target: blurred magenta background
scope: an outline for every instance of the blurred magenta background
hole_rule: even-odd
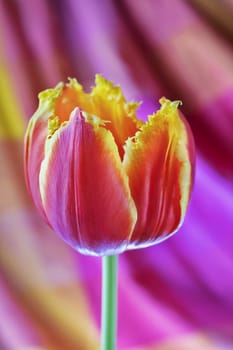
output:
[[[183,101],[182,109],[193,130],[197,147],[197,163],[195,187],[185,222],[180,232],[162,244],[146,249],[125,253],[120,256],[119,289],[118,350],[229,350],[233,348],[233,0],[146,0],[142,1],[126,0],[53,0],[0,0],[0,233],[0,350],[84,350],[99,349],[100,315],[101,262],[99,258],[83,256],[71,250],[41,221],[25,190],[23,170],[23,137],[27,122],[37,107],[37,93],[69,77],[76,77],[88,91],[94,83],[94,74],[99,73],[121,85],[127,98],[144,101],[138,115],[143,118],[158,108],[158,99],[162,96]]]

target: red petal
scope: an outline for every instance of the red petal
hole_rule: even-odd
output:
[[[34,202],[37,208],[45,220],[47,221],[42,202],[39,187],[39,174],[42,160],[44,159],[44,152],[45,144],[48,134],[48,119],[50,115],[54,112],[54,102],[62,91],[63,84],[59,84],[53,89],[49,89],[44,91],[39,94],[39,98],[40,102],[37,110],[30,120],[27,129],[25,136],[24,143],[24,170],[25,174],[26,184]]]
[[[46,221],[46,216],[44,212],[39,189],[39,174],[42,161],[44,157],[44,147],[48,132],[47,123],[47,118],[46,114],[42,115],[38,111],[32,118],[29,123],[25,137],[24,144],[24,167],[26,183],[28,189],[38,210]]]
[[[192,137],[191,133],[187,126],[177,112],[177,104],[165,101],[160,111],[151,117],[136,136],[134,140],[129,140],[125,149],[125,157],[123,163],[129,178],[131,193],[137,207],[138,217],[131,240],[132,247],[152,244],[163,239],[176,230],[182,222],[187,206],[193,178],[193,159],[194,155]]]
[[[91,254],[115,254],[125,249],[134,226],[136,219],[136,210],[130,194],[127,177],[124,172],[116,144],[111,133],[99,125],[92,125],[85,120],[80,111],[76,109],[67,125],[59,128],[47,143],[46,154],[40,176],[40,185],[45,211],[51,225],[58,234],[68,243],[78,250]]]

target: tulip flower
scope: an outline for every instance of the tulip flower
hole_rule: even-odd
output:
[[[89,93],[85,93],[81,85],[73,78],[66,84],[60,83],[53,89],[46,90],[39,94],[39,106],[29,123],[25,139],[25,171],[27,185],[37,208],[48,223],[67,243],[80,252],[95,255],[110,255],[120,253],[127,249],[145,247],[161,241],[177,231],[183,220],[189,200],[193,181],[194,153],[193,138],[188,124],[178,110],[179,101],[172,102],[164,98],[160,100],[161,108],[144,122],[135,116],[139,104],[134,102],[127,103],[119,86],[115,86],[97,74],[96,85]]]
[[[102,350],[116,350],[117,255],[127,249],[144,247],[160,242],[176,231],[182,223],[190,197],[193,179],[194,157],[194,147],[192,135],[188,124],[178,110],[179,101],[172,102],[164,98],[160,100],[161,108],[144,122],[136,118],[136,111],[139,104],[134,102],[127,103],[119,86],[115,86],[97,74],[96,85],[89,93],[85,93],[81,85],[73,78],[66,84],[60,83],[53,89],[46,90],[39,95],[40,102],[38,109],[30,120],[25,137],[25,171],[27,186],[38,209],[49,225],[69,244],[75,249],[86,254],[103,255],[102,316]]]

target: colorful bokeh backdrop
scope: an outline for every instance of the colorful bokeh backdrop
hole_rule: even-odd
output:
[[[101,263],[99,258],[83,256],[75,252],[59,239],[42,221],[29,198],[25,187],[23,171],[23,137],[27,122],[37,107],[37,93],[69,77],[76,77],[88,90],[94,83],[94,73],[99,73],[121,85],[127,98],[144,101],[138,115],[143,118],[158,108],[158,99],[162,96],[183,101],[182,108],[193,130],[197,147],[196,180],[192,199],[185,222],[180,232],[167,241],[151,248],[124,253],[120,257],[119,284],[118,350],[233,350],[233,0],[85,0],[0,0],[0,350],[86,350],[99,349],[100,329]]]

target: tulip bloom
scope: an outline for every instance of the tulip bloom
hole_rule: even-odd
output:
[[[164,98],[160,100],[161,108],[144,122],[136,118],[136,110],[139,104],[134,102],[127,103],[119,87],[97,75],[96,85],[89,93],[85,93],[81,85],[73,78],[66,84],[60,83],[53,89],[47,90],[39,94],[39,106],[29,123],[25,138],[25,172],[27,185],[36,206],[46,221],[60,237],[77,250],[83,253],[95,255],[106,255],[117,254],[125,250],[148,246],[161,241],[168,237],[179,228],[183,220],[189,200],[193,179],[194,157],[194,145],[190,128],[178,109],[179,102],[172,102]]]

